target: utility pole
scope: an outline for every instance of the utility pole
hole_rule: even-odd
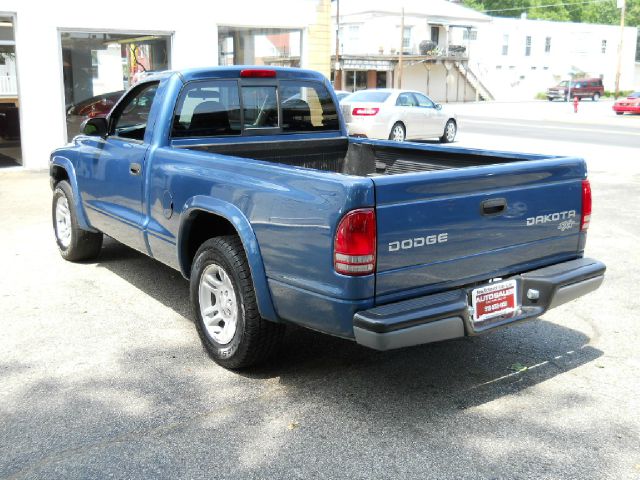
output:
[[[399,70],[398,73],[398,88],[401,89],[402,87],[402,83],[403,61],[403,55],[404,33],[404,7],[402,7],[401,14],[400,40],[399,60],[398,65]]]
[[[617,99],[619,95],[619,85],[621,72],[622,58],[623,45],[624,33],[625,20],[626,0],[617,0],[617,4],[618,8],[621,8],[620,23],[620,39],[618,47],[617,66],[616,70],[615,85],[615,99]]]
[[[336,35],[335,56],[334,89],[338,90],[342,90],[342,76],[340,73],[339,46],[340,46],[339,36],[340,20],[340,0],[336,0]]]

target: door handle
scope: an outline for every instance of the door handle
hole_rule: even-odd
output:
[[[131,163],[130,166],[130,170],[129,170],[131,175],[140,175],[141,171],[141,165],[138,163]]]
[[[485,200],[481,202],[481,214],[485,216],[497,215],[502,213],[506,210],[507,202],[505,198],[497,198]]]

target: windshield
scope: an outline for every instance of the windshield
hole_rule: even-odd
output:
[[[632,93],[627,97],[630,98],[640,98],[640,91],[637,91]]]
[[[391,94],[388,92],[369,90],[363,90],[353,94],[349,97],[349,101],[354,102],[360,102],[383,103]]]
[[[569,82],[567,81],[563,81],[559,83],[559,86],[565,87],[569,85]]]

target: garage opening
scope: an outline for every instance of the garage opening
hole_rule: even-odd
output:
[[[14,27],[15,22],[13,16],[0,16],[0,168],[7,167],[13,167],[22,165],[22,153],[21,149],[18,87]]]

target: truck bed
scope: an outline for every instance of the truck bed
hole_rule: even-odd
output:
[[[350,139],[344,137],[316,139],[283,139],[281,135],[276,141],[267,139],[251,142],[214,142],[194,145],[181,141],[175,141],[173,146],[220,154],[273,162],[288,165],[360,176],[395,175],[399,174],[443,170],[499,164],[506,164],[520,161],[550,158],[539,155],[527,155],[460,148],[430,144],[405,143],[401,144],[389,141]]]

